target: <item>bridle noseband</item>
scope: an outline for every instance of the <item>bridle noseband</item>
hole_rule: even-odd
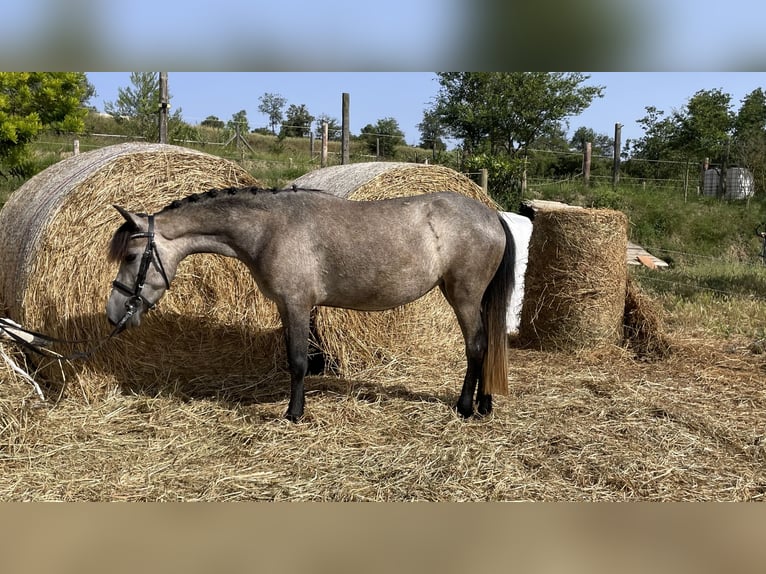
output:
[[[154,240],[154,215],[148,215],[148,228],[146,232],[135,233],[130,236],[130,240],[142,238],[147,238],[147,243],[140,264],[133,289],[115,279],[112,286],[129,297],[125,303],[126,313],[116,328],[122,328],[131,316],[136,312],[140,303],[144,303],[148,311],[157,304],[148,300],[142,294],[149,266],[154,262],[164,281],[167,289],[171,287]]]

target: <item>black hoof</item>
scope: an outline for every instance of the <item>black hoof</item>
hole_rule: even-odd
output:
[[[285,415],[285,418],[292,423],[298,423],[301,419],[303,415],[301,414],[294,414],[288,411]]]
[[[479,396],[477,411],[478,416],[485,416],[489,415],[492,411],[492,395],[485,395],[480,397]]]
[[[470,418],[473,414],[473,406],[470,402],[467,405],[460,401],[456,404],[455,409],[458,413],[460,415],[465,419]]]

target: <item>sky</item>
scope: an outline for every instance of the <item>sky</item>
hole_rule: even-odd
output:
[[[80,69],[326,71],[519,70],[560,70],[565,69],[691,71],[719,70],[742,71],[763,69],[766,62],[766,4],[761,0],[587,0],[387,0],[383,2],[348,2],[344,0],[233,0],[166,2],[151,0],[0,0],[0,69]]]
[[[168,72],[172,111],[180,108],[184,121],[196,125],[212,114],[225,122],[242,109],[246,110],[250,128],[268,127],[268,118],[258,110],[259,97],[266,93],[278,93],[287,99],[287,106],[304,104],[312,115],[326,114],[340,121],[342,93],[349,92],[350,110],[349,117],[351,133],[356,135],[367,125],[388,117],[396,118],[408,144],[417,145],[421,136],[416,125],[422,121],[424,110],[431,106],[440,86],[434,72]],[[738,110],[742,99],[756,88],[766,89],[766,72],[586,72],[590,77],[584,84],[604,87],[604,97],[597,98],[582,115],[568,119],[570,136],[579,127],[592,128],[595,132],[613,137],[616,123],[622,124],[621,137],[623,142],[642,137],[643,132],[637,120],[645,116],[645,107],[653,106],[668,113],[683,109],[690,97],[700,90],[720,89],[730,94],[733,111]],[[116,102],[119,88],[131,87],[129,72],[87,72],[87,78],[96,87],[97,97],[90,101],[99,111],[103,111],[105,102]]]
[[[48,70],[170,70],[171,103],[193,124],[212,114],[224,120],[244,108],[253,127],[267,124],[257,110],[258,98],[265,93],[281,93],[292,104],[305,104],[311,113],[340,118],[341,93],[350,93],[352,134],[382,118],[395,117],[409,144],[419,141],[417,125],[439,88],[433,74],[422,70],[621,70],[593,72],[590,82],[605,86],[605,96],[595,101],[581,118],[570,118],[571,132],[581,125],[612,136],[615,123],[622,123],[622,140],[641,137],[637,121],[650,105],[668,112],[681,108],[697,90],[719,88],[731,94],[734,108],[745,94],[766,83],[762,70],[766,70],[766,3],[762,0],[616,0],[388,0],[384,3],[300,0],[193,0],[159,3],[154,0],[0,0],[0,68],[9,71]],[[96,107],[117,99],[117,88],[129,86],[129,73],[88,73],[99,94]]]

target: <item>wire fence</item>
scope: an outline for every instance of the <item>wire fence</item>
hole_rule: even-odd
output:
[[[228,133],[222,131],[220,139],[171,139],[171,143],[195,148],[222,156],[242,164],[259,175],[259,170],[275,170],[277,178],[287,173],[293,178],[306,171],[318,167],[319,157],[318,145],[312,150],[310,138],[292,138],[290,146],[285,146],[284,153],[275,155],[273,146],[280,145],[277,137],[260,135],[271,147],[264,150],[238,148]],[[535,149],[529,151],[526,164],[528,186],[568,185],[573,182],[582,182],[584,174],[581,168],[582,154],[575,152],[559,152]],[[620,185],[653,186],[682,190],[692,193],[699,193],[700,167],[698,162],[670,160],[640,160],[654,171],[660,166],[668,173],[670,169],[675,170],[677,177],[654,177],[633,175],[627,168],[620,175]],[[78,135],[50,132],[43,135],[37,142],[38,150],[45,150],[59,159],[73,154],[78,150],[83,152],[125,141],[147,141],[143,136],[97,132]],[[656,272],[641,274],[641,280],[669,289],[712,293],[724,297],[742,296],[743,292],[682,277],[684,272],[671,274]],[[755,289],[744,294],[761,300],[766,299],[766,260],[762,255],[751,260],[737,263],[741,272],[756,275],[756,285],[763,284],[763,290]],[[643,246],[658,257],[685,259],[684,268],[690,262],[704,261],[714,265],[722,262],[719,258],[690,251],[665,249],[660,247]],[[608,185],[614,180],[611,171],[613,157],[606,155],[594,155],[595,162],[589,178],[597,185]],[[351,161],[372,161],[382,159],[366,152],[363,142],[355,142]],[[328,149],[329,165],[340,164],[340,149]],[[432,150],[422,149],[417,161],[421,163],[433,161]],[[446,152],[439,157],[458,164],[457,152]],[[482,172],[466,172],[475,181],[481,185]],[[640,162],[632,159],[623,163],[623,167],[629,161],[635,164]],[[330,142],[337,147],[340,142]]]
[[[265,160],[265,156],[285,155],[280,152],[291,152],[292,156],[271,160],[275,164],[289,164],[298,161],[313,161],[319,159],[321,148],[321,139],[312,136],[282,138],[278,135],[255,133],[243,134],[240,140],[228,130],[211,130],[200,137],[170,137],[168,143],[206,150],[214,150],[217,155],[228,156],[232,160],[255,159]],[[75,149],[82,151],[96,149],[124,141],[149,141],[145,136],[94,132],[85,134],[74,134],[49,132],[42,135],[36,142],[38,147],[46,147],[59,153],[62,157],[76,153]],[[384,161],[394,159],[385,157],[379,153],[370,153],[370,145],[364,136],[379,137],[393,137],[386,134],[364,134],[350,141],[350,154],[358,161]],[[327,152],[329,156],[340,157],[340,139],[329,139]],[[434,154],[432,150],[412,148],[418,162],[424,162]],[[217,131],[221,136],[217,139],[210,139],[209,135]],[[255,147],[254,142],[266,139],[266,143]],[[266,145],[265,149],[258,149]]]

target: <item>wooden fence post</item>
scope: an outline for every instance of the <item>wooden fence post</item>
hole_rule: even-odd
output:
[[[521,192],[523,196],[527,191],[527,172],[528,160],[528,156],[525,155],[523,163],[523,167],[521,187]]]
[[[342,124],[341,157],[341,163],[344,165],[350,163],[349,136],[349,105],[350,101],[349,93],[342,93]]]
[[[488,194],[488,168],[481,168],[480,173],[480,184],[482,189],[487,196]]]
[[[321,146],[320,167],[327,167],[328,151],[328,122],[322,122],[322,137]]]
[[[614,188],[618,185],[620,177],[620,165],[621,143],[621,129],[622,125],[618,123],[615,123],[615,129],[613,159],[613,174],[612,183]]]
[[[592,143],[590,142],[583,141],[583,171],[584,185],[588,186],[590,182],[591,161],[592,153]]]
[[[160,72],[159,108],[159,142],[164,144],[168,143],[168,110],[169,106],[168,83],[168,72]]]

